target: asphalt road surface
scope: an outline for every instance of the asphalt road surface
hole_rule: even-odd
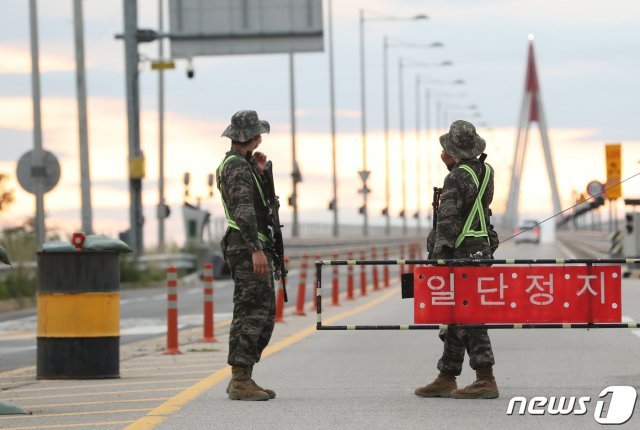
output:
[[[193,428],[330,429],[414,429],[437,428],[474,429],[580,429],[601,428],[593,416],[603,417],[614,403],[611,394],[599,399],[600,391],[610,386],[640,387],[640,331],[625,329],[596,330],[494,330],[490,332],[496,359],[495,373],[500,392],[500,399],[487,400],[423,399],[412,394],[415,388],[432,381],[437,374],[436,363],[442,352],[442,344],[434,331],[319,331],[257,364],[254,374],[259,383],[277,390],[278,399],[267,402],[229,402],[224,394],[226,384],[220,383],[167,419],[159,428],[166,429]],[[546,413],[539,415],[528,413],[528,405],[523,415],[506,413],[510,400],[519,395],[529,401],[535,397],[576,398],[576,405],[571,411],[579,409],[578,398],[583,397],[586,413],[562,415]],[[412,322],[412,301],[394,297],[339,324],[395,324]],[[504,244],[497,257],[535,258],[569,257],[562,248],[552,244]],[[640,281],[625,279],[623,283],[623,312],[626,321],[640,319]],[[458,379],[459,387],[471,383],[475,376],[465,360],[463,373]],[[634,416],[623,427],[640,428],[640,411],[636,401]],[[596,414],[598,400],[604,402],[603,414]]]

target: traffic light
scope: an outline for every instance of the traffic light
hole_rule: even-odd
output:
[[[388,214],[388,208],[383,208],[381,212],[381,213],[383,216],[387,216]]]
[[[405,212],[403,209],[401,212],[400,210],[399,216],[400,218],[404,218],[405,216]]]
[[[335,210],[335,200],[332,199],[329,203],[328,208],[328,210],[332,210],[331,211]]]
[[[628,212],[625,216],[626,225],[625,227],[628,234],[632,234],[634,230],[634,214]]]
[[[359,207],[358,211],[360,215],[363,215],[365,212],[365,208],[366,207],[363,206]]]

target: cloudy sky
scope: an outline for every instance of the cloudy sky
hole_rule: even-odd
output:
[[[462,79],[467,83],[458,87],[430,84],[429,90],[448,107],[448,119],[469,118],[470,114],[454,106],[476,104],[482,117],[469,119],[488,124],[478,130],[488,141],[489,162],[496,168],[495,213],[503,210],[509,182],[517,120],[523,92],[528,33],[534,33],[539,76],[563,206],[569,206],[590,180],[605,180],[604,143],[622,142],[624,178],[640,172],[640,108],[638,104],[640,65],[640,3],[634,0],[601,1],[587,0],[478,0],[432,1],[404,0],[347,0],[334,3],[334,29],[340,221],[346,223],[360,223],[357,209],[361,202],[357,172],[361,167],[358,12],[363,7],[369,17],[378,14],[402,17],[427,14],[428,21],[366,22],[368,164],[371,171],[371,223],[383,224],[380,210],[384,205],[384,158],[382,86],[382,42],[384,34],[398,41],[426,44],[440,40],[446,47],[426,50],[394,47],[390,50],[391,204],[394,216],[401,210],[401,156],[407,161],[407,210],[415,213],[418,199],[417,180],[422,182],[421,210],[427,216],[429,178],[440,181],[444,174],[439,162],[434,117],[429,141],[425,140],[424,119],[420,144],[416,150],[415,75],[434,81]],[[264,138],[262,149],[274,160],[280,196],[290,195],[291,140],[289,118],[288,57],[283,54],[194,58],[195,79],[186,79],[184,61],[178,61],[177,70],[166,73],[166,103],[167,199],[174,212],[168,222],[168,240],[182,243],[180,208],[183,193],[182,178],[185,171],[192,173],[191,195],[207,197],[207,173],[214,171],[229,145],[220,135],[235,110],[253,108],[272,125],[272,133]],[[113,35],[122,31],[122,1],[84,0],[94,222],[96,231],[114,235],[128,227],[127,156],[123,46]],[[63,169],[59,185],[46,196],[47,226],[66,233],[80,228],[80,197],[72,15],[72,0],[39,0],[39,20],[44,147],[59,158]],[[9,186],[15,189],[17,203],[0,215],[0,227],[20,223],[34,212],[34,199],[15,182],[16,160],[33,146],[30,74],[28,0],[0,0],[0,172],[11,175]],[[324,52],[299,54],[295,57],[298,157],[304,180],[300,187],[301,222],[332,222],[326,207],[331,197],[331,145],[329,107],[328,54]],[[147,176],[143,182],[147,245],[155,243],[157,191],[157,74],[144,62],[141,66],[142,144],[147,160]],[[537,126],[532,128],[520,199],[524,217],[551,215],[550,197]],[[406,153],[400,153],[397,60],[401,57],[414,62],[454,62],[447,68],[407,68],[405,74]],[[157,28],[157,0],[139,0],[139,27]],[[640,178],[627,182],[622,190],[627,197],[640,197]],[[223,214],[217,192],[214,199],[202,202],[217,218]],[[144,58],[157,58],[157,44],[141,45]],[[463,97],[446,97],[451,92],[465,92]],[[289,208],[283,206],[285,221],[290,215]]]

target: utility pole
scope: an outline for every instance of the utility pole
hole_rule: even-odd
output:
[[[400,133],[401,174],[402,176],[402,209],[401,213],[402,221],[402,231],[405,236],[407,232],[406,205],[407,204],[406,187],[406,169],[405,154],[404,127],[404,106],[403,67],[403,58],[399,58],[399,111]]]
[[[81,199],[81,229],[86,234],[93,234],[92,221],[92,209],[88,133],[87,95],[84,50],[84,33],[82,0],[73,0],[74,18],[75,47],[76,65],[76,78],[78,111],[79,135],[80,173]]]
[[[360,191],[363,195],[363,205],[361,208],[361,213],[363,216],[363,235],[368,236],[369,229],[368,222],[368,196],[369,190],[367,186],[367,181],[370,173],[367,169],[366,131],[366,92],[365,69],[364,27],[364,10],[360,9],[359,13],[360,55],[361,94],[361,124],[362,146],[362,170],[358,172],[362,182],[362,188]]]
[[[389,106],[388,83],[388,55],[389,45],[388,38],[385,34],[383,44],[383,73],[384,115],[384,132],[385,154],[385,207],[384,211],[385,221],[385,234],[389,236],[391,232],[390,217],[390,182],[389,149]]]
[[[339,235],[338,214],[337,178],[337,162],[336,139],[335,108],[335,96],[334,73],[333,48],[332,10],[332,0],[328,0],[328,9],[329,51],[329,68],[330,90],[330,108],[331,124],[332,146],[332,160],[333,182],[333,199],[330,206],[333,211],[333,226],[332,233],[335,238]]]
[[[294,52],[289,52],[289,66],[290,88],[290,106],[292,150],[292,194],[290,200],[290,204],[293,210],[293,216],[292,237],[299,237],[299,229],[298,206],[297,200],[298,196],[297,189],[297,185],[301,180],[301,175],[297,161],[296,136],[295,105],[295,83]]]
[[[157,211],[158,227],[158,251],[162,254],[165,250],[165,219],[167,214],[164,190],[164,130],[164,68],[158,69],[158,104],[159,126],[158,132],[159,140],[159,170],[158,193],[159,198]],[[164,19],[163,6],[164,0],[158,0],[158,29],[161,34],[164,30]],[[164,39],[158,38],[158,61],[164,62]]]
[[[33,163],[32,174],[35,178],[34,183],[35,198],[36,202],[35,225],[36,241],[38,249],[40,249],[45,239],[44,188],[43,179],[44,175],[42,137],[40,95],[39,49],[38,40],[37,7],[36,0],[30,0],[29,4],[30,14],[30,32],[32,73],[33,124]]]
[[[141,255],[144,251],[143,240],[142,181],[144,174],[144,159],[140,146],[139,99],[137,12],[137,0],[123,0],[126,83],[127,111],[128,125],[129,161],[130,216],[130,228],[128,236],[129,244],[137,255]]]

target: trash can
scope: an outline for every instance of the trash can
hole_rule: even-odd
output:
[[[119,254],[115,251],[78,251],[74,252],[39,252],[37,256],[38,264],[37,307],[38,314],[37,335],[37,370],[36,375],[38,379],[86,379],[119,378],[120,311],[119,274]]]

